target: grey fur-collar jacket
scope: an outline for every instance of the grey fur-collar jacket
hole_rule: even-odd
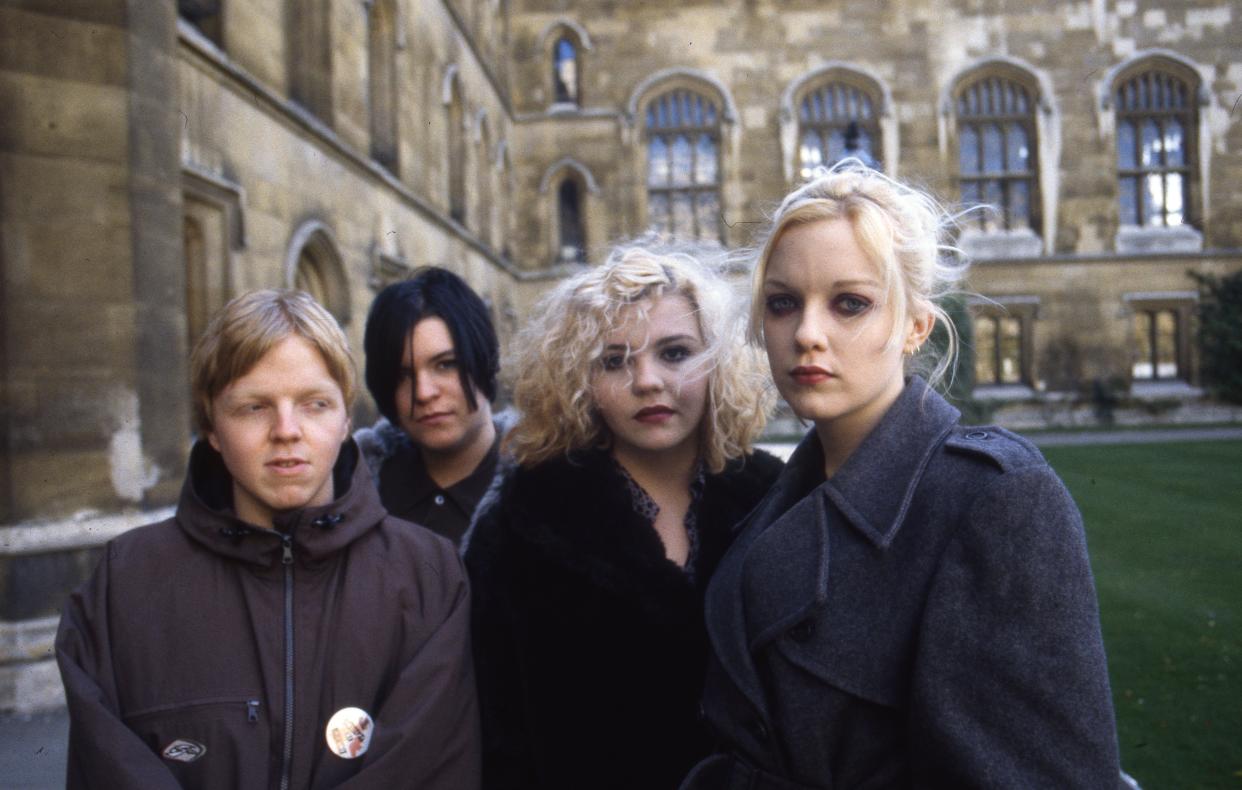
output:
[[[413,447],[412,439],[399,427],[394,425],[386,418],[381,417],[373,426],[356,430],[353,437],[370,472],[373,480],[378,484],[380,471],[386,461],[393,457],[400,449]],[[518,413],[510,407],[493,414],[493,422],[498,436],[504,436],[517,421]]]

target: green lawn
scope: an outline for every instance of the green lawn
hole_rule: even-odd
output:
[[[1242,788],[1242,557],[1242,441],[1048,448],[1043,452],[1068,486],[1083,513],[1100,601],[1102,624],[1118,721],[1123,766],[1148,790],[1195,788]]]

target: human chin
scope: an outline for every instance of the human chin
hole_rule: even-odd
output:
[[[676,415],[673,419],[663,424],[626,426],[622,431],[613,431],[618,440],[635,448],[647,452],[665,452],[681,447],[695,438],[695,430],[682,424]]]
[[[813,422],[819,422],[832,419],[841,411],[839,399],[828,393],[809,391],[800,387],[792,387],[780,393],[798,418]]]

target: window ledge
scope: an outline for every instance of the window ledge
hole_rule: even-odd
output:
[[[976,400],[985,401],[1021,401],[1035,398],[1035,391],[1029,386],[1022,384],[1014,384],[1012,385],[987,385],[975,387],[972,394]]]
[[[1039,257],[1043,251],[1043,241],[1030,229],[983,232],[975,230],[964,230],[958,241],[958,247],[971,259],[994,259]]]
[[[1182,399],[1189,400],[1201,398],[1205,392],[1200,388],[1194,387],[1181,380],[1163,380],[1159,381],[1134,381],[1131,386],[1130,393],[1131,397],[1140,400]]]
[[[1130,225],[1122,225],[1115,236],[1115,249],[1121,253],[1159,253],[1200,252],[1203,247],[1203,235],[1193,228],[1185,225],[1172,227],[1146,227]]]

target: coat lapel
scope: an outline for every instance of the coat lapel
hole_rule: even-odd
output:
[[[832,479],[823,484],[823,491],[844,517],[844,521],[861,533],[878,548],[885,549],[891,544],[902,524],[915,492],[930,459],[959,419],[960,413],[917,377],[912,377],[900,396],[878,424]]]
[[[767,498],[741,526],[738,537],[711,582],[706,601],[706,619],[716,657],[733,682],[757,709],[764,709],[763,694],[752,657],[759,649],[805,618],[826,600],[829,582],[829,529],[833,518],[845,522],[880,549],[886,549],[898,533],[929,460],[956,423],[960,413],[917,377],[913,377],[884,418],[831,480],[824,482],[822,450],[814,430],[803,439]]]
[[[816,434],[812,430],[803,439],[767,496],[738,528],[738,535],[712,579],[705,599],[705,616],[715,655],[723,668],[740,691],[757,708],[763,708],[763,695],[751,656],[753,630],[747,625],[750,618],[762,614],[749,612],[751,592],[744,589],[744,579],[752,574],[748,558],[773,522],[800,502],[822,477],[822,455]],[[824,551],[823,562],[825,568],[827,543],[817,544],[817,549]]]

